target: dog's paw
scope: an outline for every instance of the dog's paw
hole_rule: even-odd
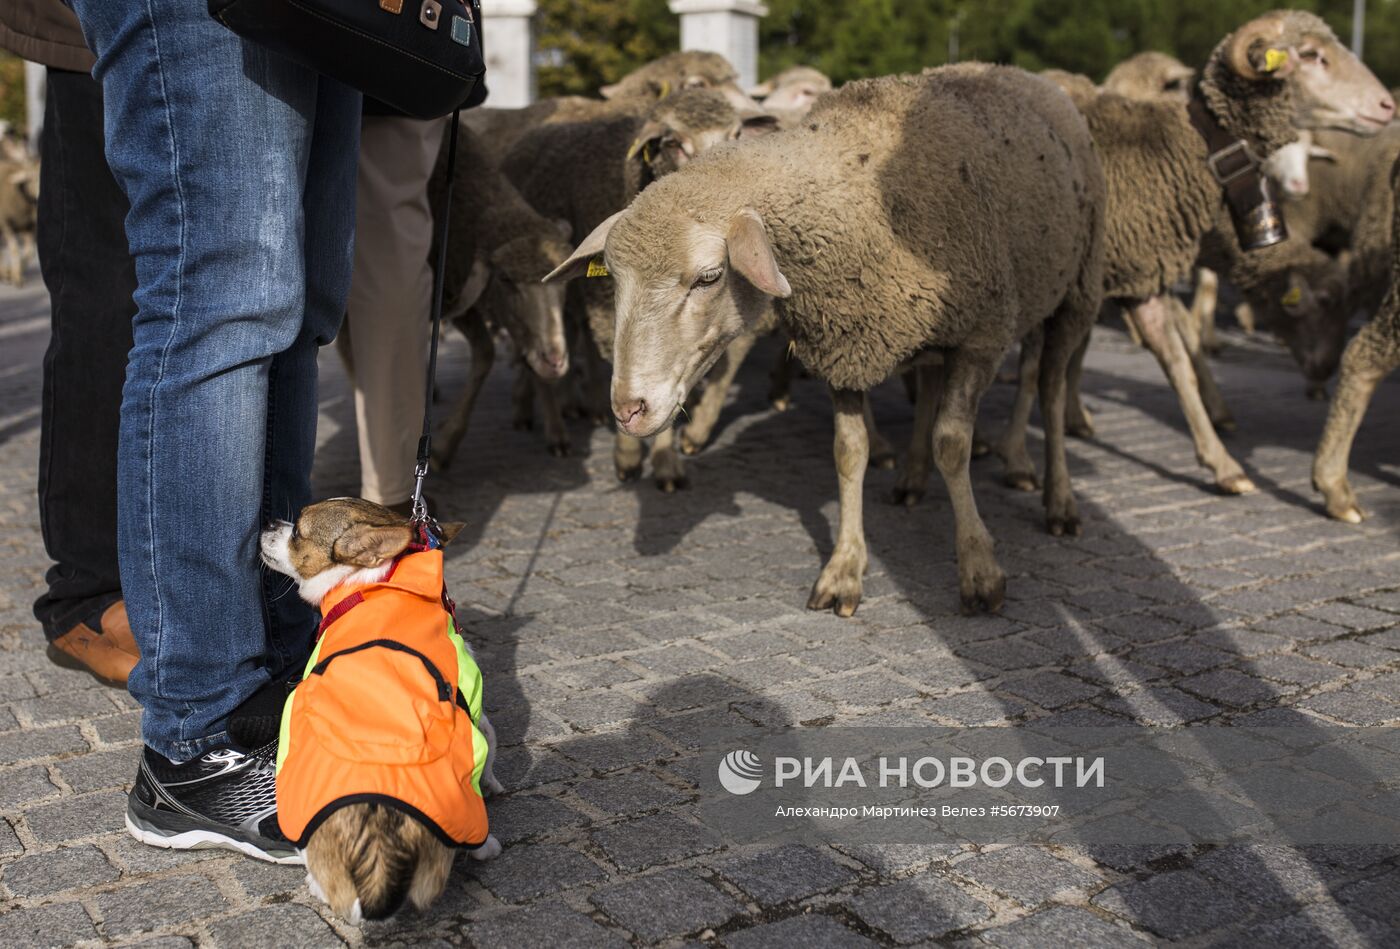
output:
[[[487,841],[480,847],[468,851],[468,855],[473,859],[479,861],[483,861],[493,859],[501,854],[502,847],[498,840],[492,835],[488,835]]]

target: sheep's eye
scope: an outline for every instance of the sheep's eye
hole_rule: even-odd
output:
[[[682,148],[681,143],[677,138],[671,137],[666,137],[661,144],[663,149],[674,151],[680,150]]]
[[[699,287],[710,286],[718,282],[723,274],[723,267],[710,268],[699,273],[694,282],[693,287]]]
[[[708,86],[708,81],[704,77],[696,76],[688,77],[685,83],[685,88],[689,89],[702,88]]]
[[[1319,51],[1315,49],[1309,48],[1301,50],[1299,54],[1302,59],[1309,61],[1316,61],[1321,60],[1325,65],[1325,60],[1321,55]]]

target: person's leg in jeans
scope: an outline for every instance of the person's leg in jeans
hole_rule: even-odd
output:
[[[421,429],[430,325],[428,318],[433,278],[428,260],[432,241],[433,219],[426,188],[436,162],[446,123],[391,116],[366,116],[362,127],[356,208],[357,230],[354,273],[347,308],[347,324],[339,344],[354,390],[361,470],[361,495],[366,499],[407,512],[414,486],[415,457]]]
[[[74,0],[105,95],[108,162],[132,204],[126,230],[138,277],[134,341],[123,398],[118,473],[119,545],[123,591],[142,656],[129,687],[143,707],[142,734],[148,749],[128,807],[128,826],[143,840],[165,846],[228,845],[265,858],[296,859],[275,828],[271,749],[234,749],[226,727],[230,712],[308,647],[315,615],[292,594],[271,602],[257,560],[258,532],[266,516],[291,516],[308,497],[316,412],[315,347],[332,336],[344,303],[351,243],[359,95],[238,37],[210,18],[204,4],[156,0],[137,5]]]
[[[121,598],[117,548],[116,466],[120,399],[132,334],[136,280],[122,225],[129,205],[104,160],[101,86],[87,74],[49,68],[41,153],[37,246],[41,270],[51,298],[51,337],[44,359],[38,500],[45,547],[54,564],[47,574],[48,589],[33,607],[50,645],[48,654],[59,664],[85,669],[109,684],[124,684],[138,657]]]

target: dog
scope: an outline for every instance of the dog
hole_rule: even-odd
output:
[[[390,916],[406,901],[421,911],[444,891],[456,846],[478,861],[498,856],[502,846],[487,830],[483,796],[504,790],[493,774],[496,735],[480,703],[480,678],[468,647],[457,632],[441,577],[441,551],[426,549],[410,522],[386,508],[358,498],[338,498],[307,506],[295,522],[277,521],[260,534],[260,557],[268,567],[293,579],[302,598],[321,607],[323,620],[305,676],[286,701],[277,777],[279,820],[285,833],[304,851],[310,892],[352,923]],[[447,523],[439,529],[441,544],[449,542],[464,525]],[[487,748],[484,766],[474,757],[479,737]]]

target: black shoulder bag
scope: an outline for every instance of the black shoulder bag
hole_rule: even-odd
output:
[[[441,316],[446,255],[460,109],[479,104],[483,96],[484,55],[482,46],[480,0],[229,0],[207,0],[211,16],[238,35],[343,83],[409,116],[430,120],[451,113],[447,165],[448,181],[440,213],[441,229],[432,301],[432,329],[423,428],[417,451],[413,519],[422,531],[436,533],[436,525],[428,515],[422,491],[430,460],[431,408]]]

